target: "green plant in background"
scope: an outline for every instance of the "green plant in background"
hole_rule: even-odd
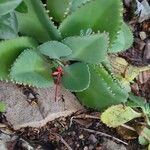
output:
[[[61,80],[61,84],[67,89],[73,92],[77,92],[76,94],[80,101],[86,106],[100,110],[112,105],[126,102],[128,98],[129,85],[122,85],[122,83],[112,70],[113,66],[109,58],[111,53],[115,53],[126,50],[132,45],[133,39],[132,34],[128,26],[124,23],[122,15],[123,11],[122,1],[120,0],[47,0],[47,7],[48,11],[44,8],[43,3],[39,0],[15,0],[11,1],[0,1],[0,7],[5,6],[5,10],[1,10],[0,20],[2,18],[3,30],[0,26],[0,37],[2,41],[0,41],[0,64],[3,68],[0,68],[0,76],[1,80],[11,80],[17,83],[45,88],[46,87],[53,87],[53,74],[57,79]],[[8,7],[12,5],[11,2],[13,2],[13,8]],[[2,39],[10,39],[5,41]],[[5,30],[6,32],[1,32]]]

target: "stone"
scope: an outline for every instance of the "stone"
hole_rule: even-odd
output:
[[[88,147],[86,146],[82,149],[84,150],[88,150]]]
[[[89,140],[94,144],[98,141],[97,140],[94,134],[92,134],[89,136]]]
[[[94,150],[94,146],[93,145],[89,145],[89,146],[88,150]]]
[[[139,33],[139,35],[141,39],[141,40],[145,40],[147,37],[146,33],[142,31]]]
[[[137,5],[137,9],[135,13],[139,15],[139,21],[140,23],[144,21],[149,19],[150,17],[150,6],[148,2],[148,0],[142,0],[142,2],[139,2],[139,0],[136,0]]]
[[[10,83],[0,82],[0,100],[4,102],[6,105],[6,111],[5,115],[7,120],[11,123],[14,129],[17,130],[23,127],[28,127],[26,126],[33,127],[39,127],[43,126],[48,122],[60,117],[65,117],[75,112],[83,109],[83,108],[78,101],[74,95],[70,92],[62,88],[59,90],[59,94],[58,99],[56,102],[54,99],[55,91],[55,87],[51,88],[41,89],[35,88],[33,89],[36,94],[37,92],[37,103],[32,104],[28,102],[27,96],[23,94],[22,88],[12,83]]]
[[[29,99],[31,100],[35,98],[35,96],[31,93],[29,93],[28,98]]]
[[[80,136],[79,134],[79,139],[83,139],[84,137],[84,135],[82,133]]]
[[[21,149],[30,150],[34,150],[34,149],[28,142],[23,139],[19,139],[19,144],[21,148]]]
[[[118,144],[111,140],[106,139],[104,143],[103,144],[102,149],[109,150],[127,150],[125,146],[121,144]]]

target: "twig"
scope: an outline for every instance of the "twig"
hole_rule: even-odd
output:
[[[129,130],[137,132],[136,131],[134,128],[127,125],[126,124],[122,124],[121,126]]]
[[[68,144],[62,137],[63,136],[61,136],[57,134],[54,135],[66,146],[68,150],[73,150]]]
[[[89,115],[83,114],[80,115],[71,117],[70,122],[69,128],[70,126],[71,128],[73,121],[73,119],[95,119],[100,120],[100,118],[96,116]]]
[[[7,126],[7,125],[0,123],[0,128],[6,128]]]
[[[102,132],[89,129],[84,128],[80,128],[88,132],[93,133],[98,135],[107,137],[112,138],[112,139],[125,145],[127,145],[129,144],[117,138]]]

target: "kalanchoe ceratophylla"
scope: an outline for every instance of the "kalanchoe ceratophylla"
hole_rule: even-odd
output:
[[[19,33],[15,39],[9,38],[9,40],[0,42],[0,59],[3,60],[3,67],[1,70],[0,78],[3,80],[12,80],[17,83],[45,88],[46,87],[52,87],[54,84],[52,75],[58,67],[62,67],[63,73],[61,76],[61,84],[67,89],[73,92],[76,92],[79,99],[83,104],[89,107],[100,109],[107,107],[113,104],[117,104],[126,101],[128,97],[128,91],[125,86],[122,86],[118,79],[110,71],[108,58],[110,53],[114,53],[125,50],[131,46],[133,39],[132,34],[128,26],[123,22],[122,13],[123,8],[121,0],[63,0],[47,0],[47,5],[45,9],[41,1],[39,0],[22,0],[21,5],[23,2],[27,11],[20,11],[24,7],[20,7],[19,12],[14,10],[19,4],[10,12],[15,13],[18,26],[17,28]],[[12,59],[8,63],[8,55]],[[12,43],[11,47],[6,45],[8,43]],[[1,39],[5,38],[0,34]],[[18,40],[22,42],[14,43]],[[25,40],[26,44],[22,46]],[[48,18],[52,16],[52,20]],[[19,37],[23,35],[27,37]],[[49,17],[48,15],[47,8],[49,12]],[[16,52],[12,54],[13,51]]]

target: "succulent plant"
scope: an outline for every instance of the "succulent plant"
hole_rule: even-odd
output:
[[[0,19],[5,15],[9,15],[13,12],[16,17],[15,22],[16,26],[10,25],[9,28],[14,30],[13,32],[7,31],[8,35],[3,35],[0,27],[0,39],[10,39],[5,41],[0,41],[0,65],[3,66],[0,70],[0,78],[3,80],[11,80],[21,84],[35,86],[44,88],[45,87],[50,87],[54,85],[54,77],[61,80],[61,84],[67,89],[73,92],[77,92],[76,94],[80,101],[86,106],[100,110],[114,104],[125,103],[127,100],[129,91],[128,86],[122,84],[112,71],[111,66],[112,66],[108,58],[109,58],[110,53],[114,53],[125,50],[131,46],[133,41],[132,34],[128,26],[124,23],[122,15],[123,8],[121,0],[47,0],[47,11],[44,7],[43,3],[39,0],[25,0],[21,1],[17,0],[13,0],[16,5],[11,9],[7,8],[8,11],[3,11]],[[0,2],[0,7],[7,2]],[[3,24],[6,30],[7,24]],[[7,16],[3,18],[7,21]],[[28,36],[26,37],[20,37],[22,36]],[[62,72],[58,72],[61,70],[62,68]]]

